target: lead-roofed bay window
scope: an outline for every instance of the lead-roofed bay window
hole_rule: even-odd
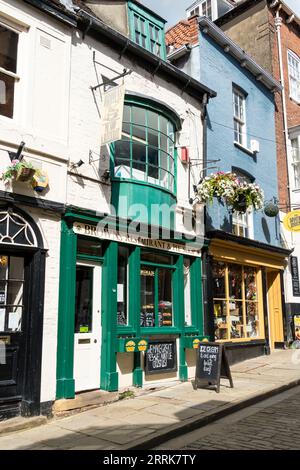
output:
[[[212,268],[213,278],[213,298],[214,308],[215,340],[226,340],[231,341],[236,340],[261,338],[263,330],[263,314],[260,301],[261,293],[261,274],[259,269],[255,267],[243,265],[233,264],[215,261]]]
[[[0,21],[0,115],[10,118],[13,118],[14,107],[15,81],[19,79],[17,75],[17,58],[19,34],[2,23]]]
[[[115,178],[133,180],[161,187],[175,194],[175,178],[176,172],[175,149],[175,126],[171,119],[159,110],[145,104],[137,104],[125,103],[123,119],[122,140],[116,142],[112,147],[113,149],[112,154]]]

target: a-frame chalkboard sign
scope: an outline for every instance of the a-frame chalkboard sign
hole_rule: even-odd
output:
[[[229,365],[224,345],[220,343],[208,342],[199,343],[197,351],[196,373],[195,382],[195,388],[208,388],[215,387],[218,394],[220,390],[220,379],[223,378],[228,379],[230,383],[230,387],[233,388],[233,382]]]

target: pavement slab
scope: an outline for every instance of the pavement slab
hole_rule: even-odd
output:
[[[275,352],[271,355],[232,366],[234,389],[229,388],[227,381],[222,381],[221,389],[219,394],[212,390],[193,389],[192,382],[178,383],[171,383],[157,390],[136,391],[138,396],[91,409],[65,417],[57,417],[37,428],[6,433],[0,435],[0,449],[70,449],[74,450],[95,449],[116,450],[153,448],[155,441],[163,441],[193,428],[204,426],[213,421],[249,405],[250,401],[259,408],[259,402],[269,396],[275,395],[300,383],[300,367],[295,358],[294,351],[284,350]],[[295,424],[294,416],[290,418],[273,426],[292,428]],[[257,440],[263,440],[265,429],[259,429],[261,435],[257,435],[257,423],[253,422],[253,434]],[[251,427],[251,419],[246,424]],[[266,420],[269,415],[265,409]],[[7,429],[11,429],[8,420]],[[241,441],[241,446],[248,444]]]

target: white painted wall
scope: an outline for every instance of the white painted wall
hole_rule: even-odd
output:
[[[110,79],[117,74],[106,69],[104,65],[119,73],[125,68],[130,68],[134,70],[132,74],[125,77],[126,92],[136,92],[166,104],[173,108],[179,115],[183,121],[182,130],[188,137],[190,144],[190,158],[202,160],[202,131],[200,105],[198,101],[192,98],[175,85],[168,82],[147,72],[137,62],[132,62],[119,56],[113,49],[88,37],[82,42],[80,34],[76,33],[73,38],[71,81],[70,116],[70,146],[71,164],[83,160],[85,164],[71,173],[68,179],[67,202],[73,205],[101,212],[109,212],[109,206],[111,194],[110,185],[103,185],[99,178],[109,166],[109,152],[104,148],[100,148],[101,93],[103,88],[96,90],[94,96],[90,88],[101,81],[101,73]],[[188,168],[178,159],[177,172],[178,206],[190,208],[188,185]],[[193,196],[193,184],[198,184],[201,166],[192,166],[192,171],[190,189]],[[93,152],[93,159],[99,160],[89,165],[89,151]],[[182,216],[178,213],[178,224],[181,229]],[[93,52],[95,52],[97,62],[104,66],[93,63]]]

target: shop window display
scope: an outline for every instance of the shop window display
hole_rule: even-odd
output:
[[[173,298],[172,285],[173,269],[169,267],[173,261],[172,257],[165,255],[158,255],[154,253],[143,252],[141,257],[142,261],[141,270],[141,310],[140,323],[142,327],[173,327]],[[168,264],[168,267],[164,267],[161,262]]]
[[[214,306],[215,340],[232,340],[257,338],[260,336],[259,327],[259,313],[257,293],[257,269],[253,267],[244,266],[219,262],[213,262],[213,288]]]

